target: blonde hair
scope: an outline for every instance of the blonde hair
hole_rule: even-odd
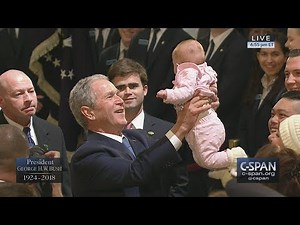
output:
[[[192,39],[188,39],[181,42],[176,46],[172,53],[173,61],[175,60],[178,63],[191,62],[196,64],[200,64],[204,63],[205,59],[205,52],[201,44],[196,40]]]

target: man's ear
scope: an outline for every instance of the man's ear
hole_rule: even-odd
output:
[[[86,118],[90,120],[94,120],[95,118],[94,112],[93,111],[90,107],[86,106],[81,106],[81,112]]]
[[[148,86],[146,85],[145,84],[143,88],[144,92],[144,96],[146,96],[148,92]]]

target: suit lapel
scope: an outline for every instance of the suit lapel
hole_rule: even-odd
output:
[[[128,151],[125,146],[121,143],[117,141],[107,137],[101,134],[91,132],[88,137],[88,140],[95,140],[98,142],[99,142],[105,146],[108,146],[111,152],[112,150],[113,154],[117,155],[120,157],[132,160],[134,159],[128,152]],[[136,153],[135,142],[137,141],[131,141],[133,140],[128,138],[129,142],[131,145],[136,155],[139,153],[137,151]]]
[[[138,54],[143,58],[140,58],[140,59],[143,64],[143,65],[147,65],[147,58],[148,54],[147,49],[149,41],[150,35],[150,29],[148,29],[146,30],[141,32],[139,37],[137,41],[138,42],[137,45],[141,47],[138,47],[136,50],[134,47],[132,51],[136,51],[138,49],[139,53]]]
[[[89,31],[89,37],[91,49],[92,55],[92,57],[94,68],[97,68],[98,61],[98,57],[96,45],[95,38],[95,28],[90,28]]]
[[[48,137],[49,133],[45,128],[45,126],[44,126],[39,122],[37,117],[35,116],[33,116],[33,125],[37,139],[39,144],[47,144],[49,143],[49,139]]]
[[[155,48],[153,52],[150,56],[152,56],[149,59],[148,67],[151,66],[163,48],[166,42],[167,44],[169,40],[171,36],[172,36],[170,31],[172,31],[172,29],[167,29],[162,35],[160,39],[159,39]]]
[[[8,124],[8,122],[5,118],[2,110],[0,110],[0,124]]]
[[[146,113],[145,112],[144,125],[144,129],[147,133],[148,136],[151,137],[154,135],[155,135],[155,131],[151,128],[154,126],[155,126],[155,122],[156,121],[152,120],[152,117]]]
[[[216,51],[212,56],[210,60],[208,60],[208,64],[212,64],[213,65],[216,61],[220,61],[220,59],[224,54],[224,53],[228,51],[228,44],[231,42],[235,35],[235,30],[233,30],[225,39],[221,44]]]

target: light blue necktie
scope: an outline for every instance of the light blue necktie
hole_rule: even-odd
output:
[[[126,147],[129,151],[130,155],[134,157],[132,158],[136,158],[135,154],[128,140],[124,135],[122,139],[122,144],[126,146]]]

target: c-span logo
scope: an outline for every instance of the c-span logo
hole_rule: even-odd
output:
[[[279,178],[279,162],[278,158],[237,158],[237,182],[242,183],[274,183],[278,182]]]

